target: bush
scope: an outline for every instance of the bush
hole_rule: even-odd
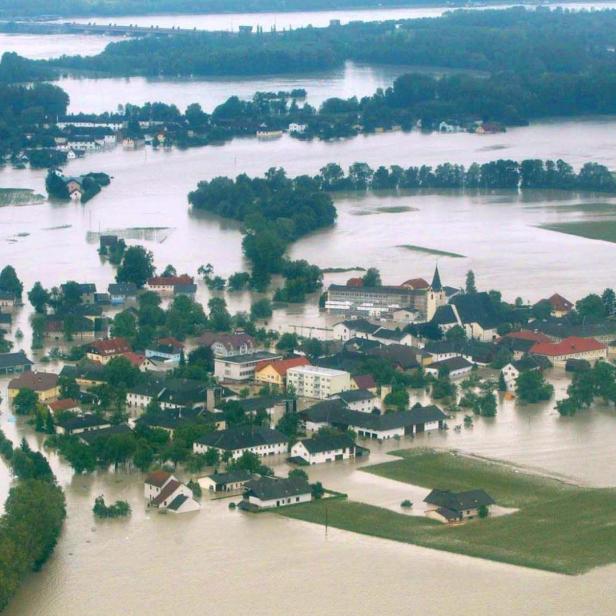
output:
[[[127,501],[118,500],[114,504],[107,506],[104,499],[104,496],[101,495],[95,499],[95,503],[93,507],[93,513],[98,518],[111,518],[126,517],[131,514],[131,508]]]
[[[413,505],[411,501],[407,499],[406,499],[401,502],[401,507],[404,508],[408,508],[406,509],[412,508]]]

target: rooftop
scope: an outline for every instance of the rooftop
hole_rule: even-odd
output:
[[[288,372],[290,371],[294,373],[309,374],[325,376],[340,376],[348,374],[346,371],[323,367],[319,366],[307,365],[291,368]]]
[[[245,494],[253,496],[264,501],[301,495],[310,494],[311,489],[307,481],[301,478],[260,477],[259,479],[253,479],[246,484],[246,490]]]
[[[226,430],[213,432],[198,438],[196,442],[206,446],[226,450],[233,450],[250,448],[255,446],[279,444],[288,442],[288,437],[282,433],[276,430],[259,426],[248,426],[244,427],[233,428]]]
[[[531,353],[539,355],[552,356],[560,356],[578,353],[582,353],[603,350],[607,348],[606,345],[592,338],[570,337],[556,343],[537,343],[531,349]]]
[[[447,490],[443,490],[435,489],[430,492],[423,501],[426,503],[447,509],[454,512],[461,512],[464,510],[473,509],[494,504],[495,502],[491,496],[481,489],[471,490],[457,493]]]
[[[46,391],[57,386],[58,382],[58,375],[54,373],[28,371],[21,374],[9,382],[9,389],[29,389],[37,392],[40,391]]]
[[[266,360],[258,363],[256,367],[257,372],[264,369],[269,366],[282,377],[285,377],[288,369],[301,366],[309,365],[310,361],[305,357],[293,357],[293,358],[278,360]]]
[[[152,485],[156,487],[162,487],[166,483],[168,479],[172,477],[171,473],[162,470],[158,470],[150,473],[146,476],[145,483]]]
[[[354,443],[351,437],[346,434],[341,434],[339,435],[317,435],[312,438],[304,439],[300,441],[311,455],[327,451],[331,451],[353,447]]]
[[[230,363],[243,364],[257,363],[266,360],[274,360],[282,358],[279,354],[276,354],[265,351],[257,351],[258,352],[223,357],[221,358],[216,358],[216,361],[222,361]]]
[[[0,369],[11,368],[17,366],[30,366],[34,363],[25,355],[24,351],[17,351],[19,352],[4,353],[0,353]]]

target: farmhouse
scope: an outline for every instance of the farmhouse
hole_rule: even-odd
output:
[[[155,507],[161,510],[166,510],[172,513],[183,513],[200,510],[201,506],[193,497],[192,491],[185,485],[178,481],[176,477],[164,471],[156,471],[147,475],[144,485],[144,495],[148,502],[148,506]]]
[[[255,510],[273,508],[311,501],[311,489],[306,479],[296,478],[261,477],[247,482],[243,497],[242,509]]]
[[[291,461],[298,461],[310,465],[330,462],[348,459],[355,456],[355,444],[350,436],[346,434],[338,435],[316,435],[312,438],[300,440],[291,448]]]
[[[215,473],[205,477],[199,478],[199,483],[201,487],[211,492],[237,492],[243,490],[247,482],[254,478],[253,474],[246,470],[240,470],[242,469],[223,473]]]
[[[342,400],[346,407],[351,410],[370,413],[374,410],[374,408],[380,405],[380,401],[377,395],[368,390],[363,390],[357,389],[355,390],[350,390],[334,394],[331,398]]]
[[[75,434],[80,434],[88,431],[111,427],[111,423],[107,420],[92,414],[87,414],[80,416],[72,417],[57,420],[56,425],[56,432],[60,434],[70,435]]]
[[[564,367],[568,359],[584,359],[588,361],[592,361],[607,358],[607,345],[600,342],[592,338],[570,337],[556,343],[537,343],[531,349],[530,353],[537,356],[542,356],[548,358],[554,366],[560,367]]]
[[[238,459],[246,450],[262,457],[270,455],[286,453],[288,446],[288,437],[277,430],[259,426],[248,426],[228,429],[207,434],[198,438],[193,445],[193,452],[200,455],[211,449],[217,450],[221,456],[228,452],[233,459]]]
[[[255,341],[252,337],[244,333],[222,333],[206,332],[196,339],[197,344],[211,349],[215,357],[223,357],[248,354],[252,354],[256,349]]]
[[[431,491],[423,501],[432,507],[426,509],[426,516],[436,520],[448,523],[455,523],[475,518],[479,516],[482,508],[485,508],[486,516],[489,512],[489,507],[495,503],[491,496],[483,490],[479,489],[456,493],[448,490],[435,490]]]
[[[187,294],[194,294],[196,291],[196,286],[194,283],[194,278],[186,274],[178,276],[164,276],[152,277],[146,282],[145,289],[151,291],[155,292],[161,295],[172,295],[180,293]]]
[[[117,338],[113,338],[97,340],[88,345],[86,352],[86,357],[90,360],[104,365],[109,362],[112,358],[120,356],[132,350],[128,342],[123,338]]]

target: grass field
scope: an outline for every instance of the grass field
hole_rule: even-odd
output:
[[[540,228],[553,231],[586,238],[616,243],[616,220],[599,220],[595,221],[583,221],[540,225]]]
[[[430,488],[436,487],[457,490],[483,488],[493,496],[499,505],[520,508],[517,512],[508,515],[473,521],[463,525],[450,527],[423,517],[414,517],[353,501],[320,501],[279,510],[280,515],[324,525],[327,507],[327,522],[332,527],[411,544],[518,565],[573,575],[583,573],[595,567],[616,562],[616,490],[584,488],[529,474],[501,464],[429,450],[395,451],[402,459],[361,469],[380,476]]]
[[[399,245],[398,248],[403,248],[410,251],[433,255],[450,257],[455,258],[467,258],[463,255],[456,253],[434,249],[415,245],[407,244],[403,245]]]

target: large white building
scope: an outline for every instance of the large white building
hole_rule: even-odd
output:
[[[291,458],[296,458],[303,462],[311,465],[349,459],[355,456],[355,444],[349,435],[345,434],[335,435],[317,435],[312,438],[302,440],[295,443],[291,449]]]
[[[216,450],[221,457],[227,452],[233,459],[237,459],[246,451],[253,453],[261,457],[271,455],[288,453],[288,437],[276,430],[259,426],[248,426],[213,432],[198,438],[193,445],[193,452],[197,454],[203,454],[212,449]]]
[[[312,500],[311,489],[307,481],[303,479],[295,478],[263,477],[249,481],[246,485],[241,506],[244,508],[253,510],[274,508],[307,502]]]
[[[291,368],[287,371],[287,387],[292,386],[298,396],[311,398],[324,399],[332,395],[351,389],[351,378],[349,373],[345,371],[330,369],[317,366],[308,365]]]
[[[215,357],[215,366],[214,375],[220,381],[236,381],[238,382],[254,380],[257,364],[266,361],[272,361],[281,359],[282,355],[262,351],[258,352],[228,356]]]

